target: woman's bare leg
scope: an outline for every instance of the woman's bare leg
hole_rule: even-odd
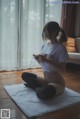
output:
[[[48,84],[47,80],[43,77],[37,76],[37,79],[40,85],[43,85],[41,86]]]

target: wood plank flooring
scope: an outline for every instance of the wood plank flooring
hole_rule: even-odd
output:
[[[41,69],[35,69],[33,70],[24,70],[20,71],[4,72],[0,72],[0,109],[9,109],[7,108],[11,109],[11,119],[27,119],[27,117],[25,117],[25,116],[21,111],[9,97],[4,90],[4,85],[8,85],[17,84],[23,83],[23,82],[21,78],[21,76],[22,72],[27,71],[29,71],[37,74],[38,75],[43,76]],[[37,118],[40,119],[80,119],[80,105],[78,105],[68,108],[65,109],[58,112],[55,112],[53,115],[52,113],[43,117]],[[64,76],[66,83],[66,87],[70,88],[71,89],[80,93],[80,71],[73,70],[75,71],[67,71],[64,75]]]

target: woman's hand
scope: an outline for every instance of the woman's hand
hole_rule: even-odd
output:
[[[33,53],[33,58],[34,56],[35,60],[39,61],[39,56],[38,55],[34,55]]]
[[[45,55],[39,55],[39,60],[42,62],[46,62],[47,58]]]
[[[40,55],[33,55],[36,61],[37,60],[39,62],[46,62],[47,59],[45,55],[44,56],[39,54]]]

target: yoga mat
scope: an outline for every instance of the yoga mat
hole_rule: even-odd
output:
[[[39,99],[36,95],[35,91],[27,87],[23,84],[18,84],[14,85],[10,85],[4,86],[5,91],[7,92],[10,97],[22,111],[29,119],[33,119],[34,118],[39,117],[48,113],[58,111],[67,107],[71,106],[75,104],[80,103],[80,93],[78,93],[70,89],[66,88],[65,89],[64,93],[49,100],[43,101]]]

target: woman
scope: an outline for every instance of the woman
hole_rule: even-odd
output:
[[[25,72],[22,74],[22,78],[27,84],[27,86],[35,90],[37,95],[40,99],[47,99],[51,98],[55,96],[63,93],[65,88],[65,82],[62,76],[63,72],[65,69],[65,64],[69,57],[68,56],[67,51],[63,44],[63,42],[66,42],[67,40],[66,34],[65,33],[63,29],[61,28],[60,27],[58,23],[53,21],[52,21],[50,22],[49,22],[44,26],[42,34],[43,39],[47,41],[42,47],[41,50],[41,54],[37,55],[33,55],[35,59],[41,66],[43,71],[44,77],[43,79],[34,74]]]

